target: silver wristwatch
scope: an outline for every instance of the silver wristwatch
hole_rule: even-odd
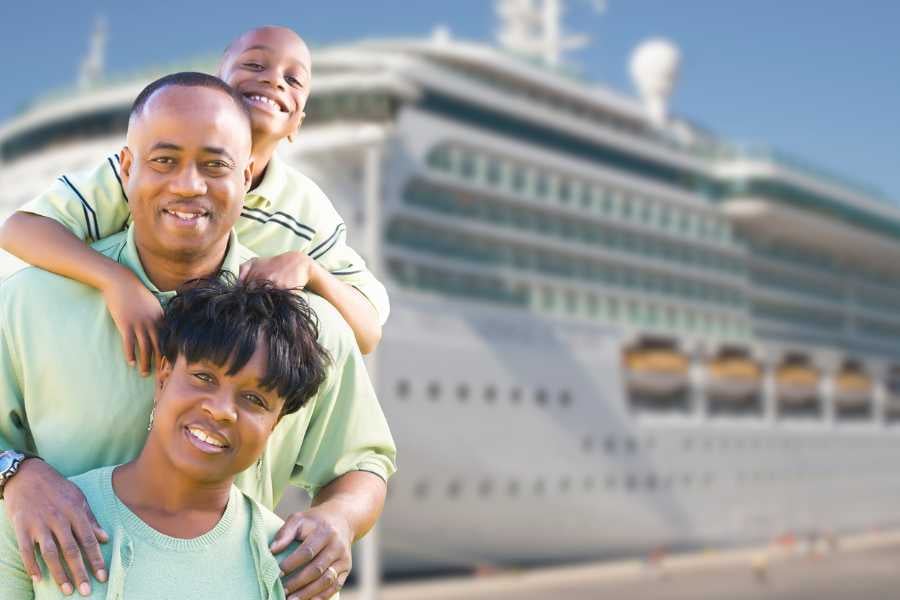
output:
[[[26,456],[13,450],[0,452],[0,499],[2,499],[5,486],[11,478],[15,475]]]

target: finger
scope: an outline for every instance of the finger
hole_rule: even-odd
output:
[[[158,368],[161,355],[159,346],[158,331],[157,327],[154,324],[148,327],[148,336],[152,353],[153,363]]]
[[[71,580],[75,587],[84,595],[85,589],[82,587],[87,583],[89,594],[89,577],[87,569],[84,562],[81,548],[70,527],[65,529],[54,532],[56,539],[69,572],[71,575]]]
[[[296,514],[291,514],[276,535],[270,546],[270,552],[276,554],[281,552],[288,547],[289,544],[296,540],[300,540],[300,530],[304,521],[302,515]]]
[[[308,536],[300,536],[303,540],[302,544],[281,563],[281,570],[285,573],[290,573],[296,570],[305,564],[316,558],[327,544],[330,537],[327,532],[317,532]],[[322,571],[326,567],[330,565],[332,561],[322,566]]]
[[[91,569],[98,581],[105,582],[106,574],[104,560],[100,549],[98,540],[94,533],[94,529],[88,521],[84,523],[79,524],[74,528],[75,536]]]
[[[148,376],[150,369],[150,346],[147,334],[147,332],[142,328],[136,332],[136,339],[139,350],[139,358],[140,372],[142,376]]]
[[[317,578],[312,582],[298,589],[289,585],[285,585],[285,593],[289,595],[287,600],[311,600],[314,598],[329,598],[338,592],[336,570],[328,570],[321,576]]]
[[[122,342],[123,353],[127,363],[131,366],[135,366],[134,347],[134,339],[132,330],[128,328],[120,330]]]
[[[290,574],[285,581],[285,588],[288,594],[313,585],[317,580],[324,579],[328,581],[331,585],[336,585],[339,572],[335,564],[339,557],[339,553],[321,552],[315,560],[304,568],[298,573]],[[287,573],[292,573],[289,570],[281,569]],[[305,596],[310,598],[313,596]]]
[[[73,589],[63,566],[60,553],[53,535],[48,530],[35,537],[39,548],[40,553],[50,573],[51,577],[64,594],[68,595],[72,593]]]
[[[240,265],[239,269],[238,280],[241,281],[245,280],[249,272],[252,268],[253,261],[255,260],[251,259],[246,261]]]
[[[20,530],[17,526],[15,532],[20,553],[24,568],[35,584],[41,579],[42,573],[35,557],[35,546],[31,536],[27,535],[24,530]]]

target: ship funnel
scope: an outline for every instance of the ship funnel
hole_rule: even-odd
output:
[[[655,38],[642,42],[632,53],[630,61],[630,72],[633,82],[643,101],[651,122],[658,127],[665,125],[668,115],[668,103],[679,74],[681,58],[680,50],[669,41],[661,38]]]

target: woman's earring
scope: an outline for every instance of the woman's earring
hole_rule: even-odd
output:
[[[149,433],[152,429],[154,421],[156,405],[155,403],[153,407],[151,410],[149,423],[147,429]]]

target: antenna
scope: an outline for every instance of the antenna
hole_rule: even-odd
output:
[[[585,35],[570,35],[563,31],[562,22],[565,7],[564,0],[496,0],[495,9],[500,21],[500,27],[497,33],[497,39],[501,46],[511,51],[555,67],[560,65],[564,53],[581,47],[588,43],[589,37]],[[594,0],[594,8],[601,13],[605,5],[605,1]]]
[[[107,37],[107,22],[104,16],[101,15],[96,18],[94,28],[90,38],[89,49],[80,66],[78,84],[81,89],[89,88],[100,80],[103,71],[105,59],[105,49]]]

